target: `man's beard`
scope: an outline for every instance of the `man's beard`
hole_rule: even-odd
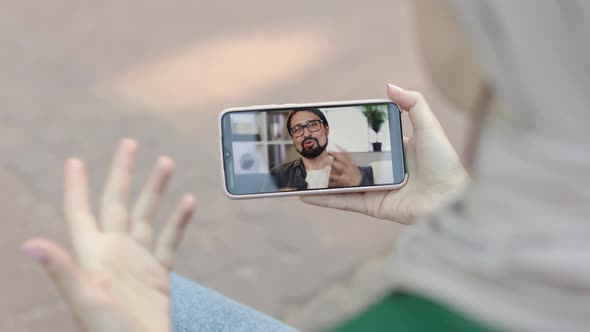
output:
[[[325,145],[322,146],[317,138],[311,137],[309,137],[304,140],[301,145],[301,150],[297,152],[304,157],[308,159],[313,159],[319,156],[326,148],[328,144],[327,138]],[[304,146],[305,142],[310,140],[314,140],[316,144],[313,148],[309,149]]]

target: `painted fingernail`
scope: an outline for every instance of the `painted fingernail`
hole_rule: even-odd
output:
[[[24,254],[32,258],[36,261],[40,263],[42,263],[46,262],[47,258],[46,254],[41,248],[33,246],[29,246],[25,244],[20,249]]]

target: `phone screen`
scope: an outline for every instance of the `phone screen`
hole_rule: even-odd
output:
[[[307,105],[300,107],[240,111],[228,111],[221,117],[223,162],[226,190],[233,195],[247,195],[297,191],[309,191],[336,188],[361,188],[399,184],[404,180],[405,172],[400,113],[398,106],[394,103],[380,102],[380,103],[324,105],[315,107]]]

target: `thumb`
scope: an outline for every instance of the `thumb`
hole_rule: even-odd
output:
[[[41,264],[58,288],[61,294],[65,297],[68,302],[72,303],[75,290],[79,285],[83,275],[81,271],[74,261],[69,253],[62,247],[51,241],[41,238],[34,238],[26,241],[21,247],[22,252],[36,261]]]
[[[426,129],[434,127],[441,127],[437,119],[431,110],[423,95],[419,92],[405,90],[393,84],[387,84],[387,92],[390,99],[399,105],[404,110],[408,112],[412,126],[416,129]]]

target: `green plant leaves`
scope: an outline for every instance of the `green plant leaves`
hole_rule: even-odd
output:
[[[387,116],[387,109],[385,105],[366,105],[362,107],[362,111],[363,115],[367,118],[367,123],[376,134],[380,131],[381,127],[385,121]]]

